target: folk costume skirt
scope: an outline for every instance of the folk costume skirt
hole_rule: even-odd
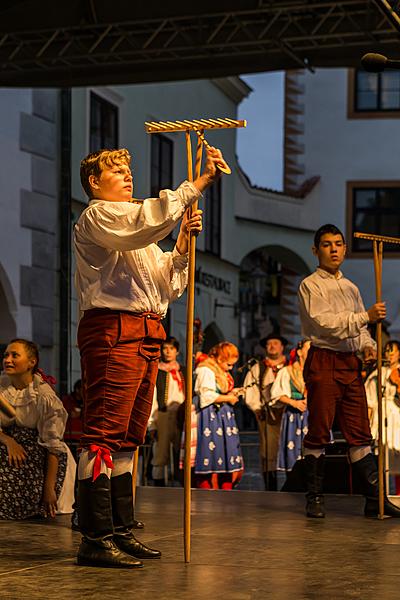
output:
[[[45,516],[41,503],[43,492],[45,474],[47,450],[38,443],[38,430],[12,424],[9,428],[4,428],[4,432],[11,437],[24,448],[27,457],[20,468],[8,464],[8,453],[5,445],[0,444],[0,520],[17,520],[40,516]],[[55,490],[58,499],[66,477],[67,463],[67,453],[58,454],[59,462]]]
[[[198,414],[197,449],[196,455],[195,470],[195,474],[226,473],[232,473],[238,471],[242,471],[244,467],[240,445],[239,432],[236,423],[234,411],[231,405],[225,403],[221,405],[213,404],[202,409]]]

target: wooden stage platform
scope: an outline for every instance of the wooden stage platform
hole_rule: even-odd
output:
[[[75,553],[81,534],[70,531],[70,516],[61,516],[50,522],[1,522],[0,585],[0,600],[72,600],[76,599],[139,600],[260,600],[266,599],[287,600],[373,600],[397,600],[400,596],[400,519],[368,520],[362,516],[362,497],[326,496],[327,516],[325,520],[313,520],[305,518],[303,495],[276,492],[218,491],[193,490],[192,556],[190,565],[183,562],[182,513],[183,490],[179,489],[145,487],[138,490],[137,516],[145,521],[146,527],[137,537],[163,551],[162,561],[146,561],[144,570],[122,570],[79,567],[75,564]]]

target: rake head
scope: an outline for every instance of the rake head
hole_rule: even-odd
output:
[[[218,129],[228,129],[246,127],[247,124],[245,120],[236,120],[228,118],[219,118],[215,119],[209,118],[211,119],[198,119],[186,120],[150,122],[145,122],[145,129],[147,133],[158,133],[167,132],[186,131],[193,130],[197,131],[201,130]]]

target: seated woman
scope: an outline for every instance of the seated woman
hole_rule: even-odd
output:
[[[197,396],[199,407],[197,437],[197,447],[195,463],[196,485],[200,488],[213,488],[230,489],[240,481],[243,471],[243,460],[240,446],[239,433],[236,423],[233,405],[237,403],[241,388],[234,388],[233,379],[229,372],[237,361],[239,355],[236,346],[228,342],[221,342],[211,349],[207,358],[199,363],[195,371],[195,392]]]
[[[308,430],[308,417],[306,393],[303,375],[304,365],[311,342],[302,340],[298,343],[296,348],[291,352],[289,365],[280,370],[271,388],[271,404],[282,403],[285,407],[282,418],[281,425],[277,467],[278,471],[291,471],[298,459],[302,458],[302,450],[303,440]]]
[[[63,435],[67,418],[67,414],[61,402],[38,368],[39,354],[37,346],[32,342],[22,339],[14,339],[7,346],[3,360],[3,372],[0,376],[0,519],[23,519],[38,516],[49,516],[54,517],[57,513],[72,512],[73,492],[76,465],[71,453],[63,441]]]

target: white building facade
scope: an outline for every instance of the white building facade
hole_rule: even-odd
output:
[[[400,237],[400,180],[398,163],[400,127],[400,73],[395,71],[376,74],[344,69],[323,69],[314,74],[303,71],[287,73],[286,80],[285,188],[289,190],[297,187],[305,180],[319,176],[319,196],[318,225],[332,223],[338,226],[347,237],[348,257],[342,269],[359,286],[366,305],[372,305],[375,300],[375,290],[371,242],[354,240],[354,231]],[[384,256],[382,294],[387,303],[390,336],[396,338],[400,337],[400,295],[398,289],[400,270],[400,246],[384,246]]]
[[[232,175],[222,177],[221,184],[199,203],[204,210],[205,231],[197,241],[195,317],[200,318],[204,332],[206,349],[218,341],[229,340],[241,346],[244,354],[251,354],[260,336],[277,327],[294,341],[300,336],[295,297],[297,281],[312,270],[311,244],[318,201],[318,183],[304,195],[290,195],[252,187],[236,161],[236,130],[206,131],[207,141],[221,149],[232,170]],[[237,105],[252,90],[241,80],[235,77],[210,81],[196,81],[74,90],[72,98],[73,128],[72,193],[75,207],[85,207],[86,199],[79,183],[79,160],[90,151],[105,145],[101,139],[93,140],[97,136],[108,142],[106,131],[99,135],[94,125],[93,112],[99,102],[109,116],[102,123],[110,122],[116,145],[128,148],[132,155],[132,167],[136,197],[151,197],[163,187],[176,187],[187,175],[185,140],[182,132],[157,136],[146,134],[144,126],[145,121],[155,121],[215,117],[237,118]],[[279,287],[275,304],[270,315],[267,310],[254,315],[254,310],[260,311],[264,296],[260,296],[255,304],[245,307],[241,296],[243,263],[254,252],[263,253],[278,265]],[[186,323],[186,295],[171,306],[168,318],[168,331],[184,343]],[[166,249],[174,244],[171,238],[162,244]],[[73,327],[76,328],[77,310],[73,310]],[[287,293],[282,293],[281,280],[286,286]],[[288,269],[282,278],[281,266]],[[74,359],[74,371],[79,365]]]
[[[312,271],[313,265],[310,249],[313,233],[318,221],[319,191],[320,183],[316,180],[291,195],[253,187],[237,162],[235,129],[205,133],[209,142],[221,148],[233,171],[200,202],[204,210],[205,232],[198,238],[195,316],[201,319],[207,348],[218,341],[226,339],[238,344],[245,355],[253,354],[260,336],[276,327],[294,343],[300,335],[296,302],[297,281]],[[69,388],[80,375],[79,357],[76,345],[78,314],[73,286],[70,292],[71,317],[66,323],[60,306],[65,274],[60,238],[63,223],[62,188],[61,150],[65,150],[62,125],[65,121],[63,92],[56,90],[0,90],[0,126],[2,235],[0,241],[0,344],[4,345],[14,335],[37,341],[41,349],[42,366],[57,377],[62,369],[68,369]],[[164,187],[176,187],[187,176],[186,153],[183,133],[157,136],[146,134],[144,121],[189,118],[224,117],[237,118],[237,106],[251,90],[241,79],[234,77],[225,79],[71,90],[71,218],[73,226],[87,202],[79,181],[79,161],[91,151],[100,147],[127,147],[133,156],[132,164],[136,197],[151,197]],[[185,296],[171,306],[167,323],[169,331],[184,344],[186,311]],[[63,332],[67,329],[70,333],[69,355],[59,349],[64,343]],[[162,243],[165,248],[172,247],[173,238]],[[71,282],[75,265],[71,256]]]

